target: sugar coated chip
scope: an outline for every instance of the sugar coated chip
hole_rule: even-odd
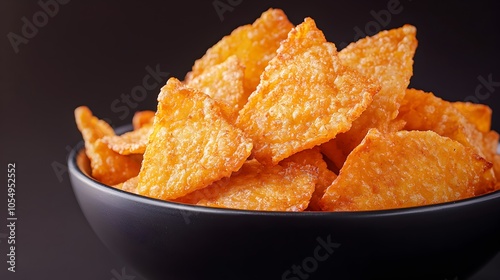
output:
[[[249,156],[252,148],[251,140],[244,135],[241,131],[230,124],[223,118],[220,109],[213,99],[201,92],[191,89],[176,79],[172,77],[162,89],[158,97],[158,107],[148,145],[145,152],[141,171],[139,175],[139,194],[164,200],[177,198],[204,187],[238,170]]]
[[[123,182],[132,177],[137,176],[141,166],[140,162],[131,157],[119,154],[110,149],[102,140],[103,137],[107,137],[115,135],[113,129],[105,122],[95,117],[87,107],[82,106],[75,109],[75,117],[77,125],[82,134],[85,142],[86,154],[90,161],[92,177],[101,182],[108,185],[114,185]]]
[[[244,74],[245,68],[240,62],[237,56],[233,55],[220,64],[211,67],[201,74],[186,82],[187,85],[203,92],[213,98],[220,106],[224,114],[231,123],[235,121],[239,111],[247,101],[248,96],[245,92],[244,87]]]
[[[316,211],[320,211],[321,209],[319,205],[319,202],[325,191],[331,184],[337,175],[327,168],[327,163],[323,160],[323,156],[320,151],[318,146],[311,149],[305,150],[289,157],[280,162],[280,165],[285,166],[291,163],[295,163],[303,165],[309,165],[318,168],[318,179],[313,193],[309,205],[308,210]]]
[[[137,194],[138,176],[136,176],[131,178],[126,181],[119,184],[112,186],[115,188],[128,192]]]
[[[295,153],[325,142],[335,137],[338,133],[346,131],[350,128],[351,124],[366,108],[370,103],[374,94],[379,90],[379,86],[366,80],[356,72],[342,65],[338,59],[335,46],[331,43],[326,42],[324,35],[316,26],[312,19],[306,18],[304,22],[292,30],[286,40],[282,44],[262,75],[260,83],[255,92],[251,94],[247,103],[240,112],[236,125],[246,132],[254,140],[254,149],[253,154],[258,161],[267,164],[276,164],[281,160]]]
[[[98,139],[100,139],[105,136],[110,136],[115,135],[113,128],[105,121],[101,120],[94,116],[89,108],[85,106],[81,106],[76,108],[74,112],[75,116],[75,120],[78,128],[82,134],[84,141],[86,146],[93,143]]]
[[[260,80],[260,76],[270,59],[274,57],[281,41],[285,39],[288,33],[293,27],[282,10],[278,9],[270,9],[265,12],[252,24],[242,26],[237,28],[229,35],[223,38],[206,52],[204,56],[195,62],[192,71],[186,76],[186,82],[194,78],[210,68],[223,62],[231,56],[236,55],[245,67],[245,90],[248,95],[254,91]]]
[[[381,89],[373,98],[372,102],[359,118],[354,121],[350,130],[340,134],[333,140],[342,153],[334,158],[329,158],[333,161],[341,162],[340,167],[347,156],[362,140],[370,128],[375,128],[384,133],[400,130],[404,123],[400,122],[394,122],[400,105],[413,72],[413,57],[417,46],[416,27],[409,25],[405,25],[400,28],[380,32],[374,36],[361,39],[351,44],[339,52],[339,57],[344,64],[357,70],[362,74],[380,83]]]
[[[317,178],[317,169],[311,166],[292,163],[285,166],[276,165],[274,166],[264,166],[254,159],[245,163],[240,170],[229,177],[218,181],[207,187],[194,192],[177,200],[179,202],[215,207],[251,210],[272,211],[302,211],[306,209],[312,196]]]
[[[334,211],[352,211],[399,208],[446,202],[462,199],[474,196],[476,188],[481,188],[481,178],[484,173],[491,168],[491,164],[477,154],[471,149],[455,141],[431,131],[402,131],[385,135],[372,128],[361,143],[349,155],[338,177],[328,189],[320,202],[323,210]]]
[[[156,112],[148,110],[144,110],[146,111],[139,111],[134,114],[132,121],[133,126],[134,130],[136,130],[146,125],[152,125],[153,123],[155,113]]]
[[[491,146],[495,136],[494,132],[485,134],[479,131],[474,124],[468,121],[468,119],[449,102],[437,97],[430,93],[414,89],[408,89],[403,100],[398,118],[406,121],[405,130],[422,130],[420,131],[430,130],[435,132],[442,136],[445,136],[457,141],[468,147],[472,148],[480,156],[491,162],[493,161],[494,149],[493,152]],[[496,180],[492,170],[486,175],[482,190],[478,189],[478,194],[490,191],[493,189]],[[497,139],[494,143],[499,143]]]
[[[152,125],[149,124],[141,127],[135,130],[119,135],[106,136],[102,138],[102,141],[107,144],[109,148],[118,153],[123,155],[136,154],[144,154],[148,141],[149,136],[152,131]]]
[[[492,112],[491,108],[487,106],[482,104],[478,104],[467,102],[453,102],[452,105],[470,122],[474,124],[479,131],[487,133],[491,128],[491,124]]]

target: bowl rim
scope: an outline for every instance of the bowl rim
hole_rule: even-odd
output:
[[[321,216],[336,217],[362,217],[375,216],[379,217],[384,216],[397,216],[414,214],[449,210],[457,208],[466,207],[470,205],[492,200],[500,199],[500,190],[498,190],[477,196],[459,200],[441,203],[418,206],[399,208],[376,210],[354,211],[304,211],[300,212],[280,211],[247,210],[241,209],[220,208],[196,205],[187,204],[162,200],[128,192],[106,185],[87,175],[78,167],[77,160],[79,154],[84,152],[84,141],[82,140],[76,144],[70,152],[68,158],[68,169],[70,176],[74,176],[94,189],[132,201],[158,207],[191,212],[199,212],[215,214],[240,215],[290,216],[299,217]],[[119,134],[131,130],[132,125],[126,125],[117,128],[115,133]],[[71,181],[72,188],[76,188],[72,180]]]

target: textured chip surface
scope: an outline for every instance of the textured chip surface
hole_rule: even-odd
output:
[[[496,147],[491,147],[498,142],[498,138],[495,143],[495,132],[487,133],[481,133],[474,124],[468,121],[466,117],[449,102],[437,97],[432,93],[428,93],[420,90],[412,89],[407,89],[404,99],[401,105],[398,117],[406,123],[404,130],[431,130],[442,136],[445,136],[457,141],[468,147],[472,148],[479,155],[492,163]],[[489,174],[485,174],[485,179],[483,192],[478,188],[478,194],[493,190],[495,178],[492,170]]]
[[[236,55],[245,67],[245,91],[247,95],[254,91],[260,80],[260,76],[270,59],[274,57],[277,50],[282,40],[286,39],[288,33],[293,27],[282,10],[278,9],[270,9],[265,12],[252,24],[241,26],[232,31],[230,35],[226,36],[208,50],[204,56],[196,61],[191,72],[186,76],[186,82],[199,75],[210,68],[223,62],[232,55]]]
[[[124,191],[136,194],[138,194],[137,185],[138,187],[138,176],[135,176],[122,183],[113,186],[113,187]]]
[[[283,41],[275,56],[269,63],[261,77],[261,81],[255,92],[251,94],[247,103],[240,112],[236,124],[250,136],[254,142],[253,156],[263,164],[276,164],[281,160],[295,153],[325,142],[335,137],[338,133],[346,131],[350,128],[351,124],[366,108],[370,103],[374,94],[379,90],[379,86],[368,81],[354,71],[341,64],[334,45],[327,42],[323,34],[316,26],[312,19],[306,18],[304,22],[291,31],[287,39]]]
[[[158,107],[153,126],[153,131],[144,155],[143,165],[139,177],[139,194],[164,200],[177,198],[204,187],[215,181],[228,176],[241,167],[250,154],[252,147],[251,141],[239,130],[226,121],[214,100],[204,93],[191,89],[174,78],[170,78],[158,97]]]
[[[338,177],[328,189],[320,202],[324,211],[352,211],[399,208],[439,203],[462,199],[474,196],[476,188],[482,188],[481,178],[485,171],[491,169],[491,164],[477,154],[471,149],[455,141],[431,131],[402,131],[385,135],[372,128],[360,145],[356,147],[348,157]]]
[[[133,126],[134,130],[136,130],[146,125],[151,125],[153,124],[155,112],[150,110],[147,110],[143,111],[139,111],[134,114],[132,121]]]
[[[491,108],[487,106],[482,104],[478,104],[467,102],[453,102],[452,105],[470,122],[475,125],[478,130],[484,133],[489,132],[491,128],[491,124],[492,112]]]
[[[248,97],[244,89],[244,67],[239,61],[236,55],[231,56],[225,61],[208,69],[201,74],[186,82],[187,85],[203,92],[217,101],[228,120],[232,123],[236,120],[239,111],[247,101]]]
[[[324,160],[323,156],[319,150],[319,146],[311,149],[305,150],[289,157],[280,162],[280,165],[285,166],[291,163],[295,163],[303,165],[308,165],[316,167],[318,170],[318,179],[312,196],[309,205],[308,210],[317,211],[321,210],[319,203],[320,199],[324,194],[325,190],[330,186],[337,176],[335,173],[328,169],[327,164]]]
[[[123,134],[119,135],[104,136],[101,140],[111,149],[116,152],[123,155],[136,154],[144,154],[148,141],[149,136],[152,131],[152,125],[148,124],[137,129]]]
[[[284,167],[280,165],[270,166],[265,166],[254,160],[250,160],[245,163],[239,171],[232,174],[231,177],[220,180],[207,187],[194,192],[177,200],[179,202],[222,208],[269,211],[302,211],[306,209],[312,196],[317,178],[317,169],[311,166],[294,163],[288,164]]]
[[[116,153],[107,146],[102,140],[103,137],[108,137],[116,135],[113,130],[106,122],[95,117],[87,107],[82,106],[75,109],[75,117],[77,125],[84,138],[86,153],[90,161],[92,177],[104,184],[113,185],[123,182],[132,177],[137,176],[141,167],[141,163],[134,158]]]
[[[363,75],[380,83],[381,89],[373,98],[372,102],[359,118],[353,122],[352,127],[349,131],[340,134],[333,140],[342,151],[342,155],[337,155],[337,161],[343,162],[347,156],[362,140],[370,128],[376,128],[383,133],[398,131],[404,123],[392,121],[397,117],[399,107],[413,72],[413,57],[417,48],[416,27],[409,25],[405,25],[402,27],[386,31],[382,31],[371,37],[367,37],[352,43],[339,52],[339,57],[344,64],[357,70]],[[334,158],[329,158],[334,162]]]

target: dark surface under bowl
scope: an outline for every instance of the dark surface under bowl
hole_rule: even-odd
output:
[[[87,165],[81,143],[71,153],[68,166],[74,192],[84,214],[94,231],[106,246],[148,279],[315,279],[463,279],[488,262],[500,250],[500,191],[462,201],[429,206],[392,210],[364,212],[304,212],[298,213],[247,211],[210,208],[172,203],[135,195],[106,186],[90,178],[78,167]]]

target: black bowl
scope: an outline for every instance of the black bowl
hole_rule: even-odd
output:
[[[68,166],[74,192],[84,214],[96,234],[108,248],[126,261],[147,279],[235,279],[287,279],[291,280],[310,279],[463,279],[476,271],[500,251],[500,191],[469,199],[443,204],[392,210],[357,212],[302,212],[298,213],[250,211],[210,208],[162,201],[129,193],[101,184],[88,176],[88,161],[80,143],[70,154]]]

